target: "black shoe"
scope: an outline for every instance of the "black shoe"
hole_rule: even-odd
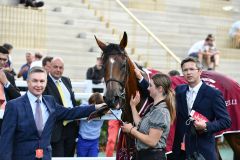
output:
[[[25,7],[31,6],[32,7],[39,8],[37,7],[42,7],[44,4],[45,3],[41,1],[37,2],[34,0],[27,0],[25,4]]]
[[[26,0],[25,5],[25,7],[32,6],[32,0]]]
[[[40,2],[33,1],[33,3],[32,7],[36,7],[36,8],[44,6],[44,2],[42,1],[38,1]]]
[[[212,68],[208,68],[209,69],[206,69],[210,71],[214,69]]]

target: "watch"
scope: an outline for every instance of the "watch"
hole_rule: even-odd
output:
[[[8,82],[4,84],[4,88],[8,88],[10,84],[9,80]]]
[[[207,129],[207,122],[206,124],[206,129],[205,127],[204,132],[205,132],[209,131]]]

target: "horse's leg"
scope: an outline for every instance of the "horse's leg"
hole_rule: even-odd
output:
[[[224,134],[224,137],[228,142],[234,153],[234,160],[239,160],[240,158],[240,133],[230,133],[228,134]]]

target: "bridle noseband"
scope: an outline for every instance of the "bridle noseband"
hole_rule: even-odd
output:
[[[111,76],[111,78],[106,81],[106,89],[110,81],[111,82],[117,82],[119,85],[120,83],[121,89],[122,87],[120,95],[118,94],[117,96],[121,99],[119,100],[124,101],[124,104],[122,106],[121,105],[119,109],[123,109],[125,105],[126,101],[125,103],[125,94],[126,96],[125,88],[126,80],[128,75],[128,71],[127,58],[126,60],[126,64],[124,69],[124,73],[126,74],[123,81],[118,80]],[[112,99],[114,100],[111,100],[113,103],[115,99]],[[112,75],[111,72],[110,75]]]

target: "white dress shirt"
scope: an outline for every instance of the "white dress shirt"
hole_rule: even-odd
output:
[[[49,112],[46,106],[43,102],[42,100],[42,96],[39,97],[39,98],[41,102],[40,104],[42,112],[43,122],[43,126],[45,126],[45,124],[49,116]],[[32,92],[27,91],[27,95],[29,99],[31,106],[34,118],[35,120],[36,105],[36,101],[38,98],[31,93]]]
[[[193,88],[192,89],[189,85],[189,89],[186,93],[186,98],[188,106],[188,110],[190,114],[192,108],[198,92],[202,84],[202,81],[199,82],[201,83],[199,83]]]
[[[58,81],[63,91],[64,97],[64,101],[66,104],[67,105],[63,107],[72,108],[74,107],[72,101],[70,93],[66,86],[64,84],[62,80],[60,79],[62,78],[58,79],[58,80],[52,77],[50,73],[49,75],[52,79],[56,86],[57,81]]]

